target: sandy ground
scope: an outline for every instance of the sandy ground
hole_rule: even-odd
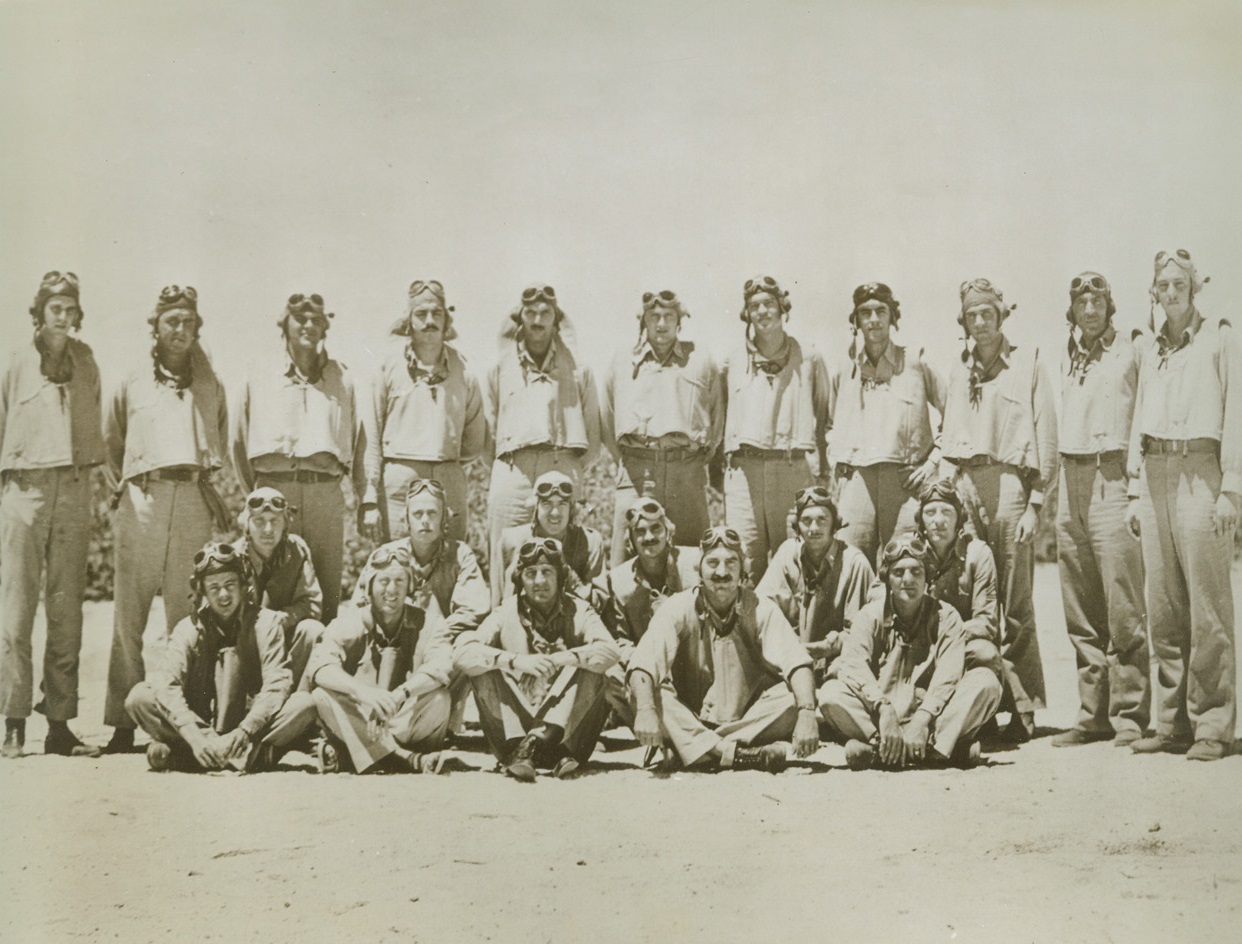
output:
[[[305,768],[253,776],[150,774],[142,754],[89,760],[36,756],[1,764],[0,941],[245,941],[628,941],[1157,941],[1229,940],[1242,926],[1242,757],[1204,766],[1171,756],[1135,757],[1106,743],[1070,750],[1053,750],[1047,735],[1072,723],[1076,707],[1072,651],[1065,637],[1055,567],[1042,565],[1037,574],[1037,608],[1051,707],[1039,715],[1040,738],[1019,750],[991,755],[987,767],[971,771],[849,772],[836,745],[778,777],[757,772],[659,776],[636,769],[640,752],[625,741],[609,740],[588,777],[521,785],[496,774],[476,737],[457,756],[479,770],[434,777],[322,777]],[[80,734],[99,743],[111,608],[91,604],[85,634]],[[31,720],[28,746],[39,751],[45,726]]]

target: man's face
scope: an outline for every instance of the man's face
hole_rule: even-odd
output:
[[[227,571],[206,576],[203,580],[203,592],[211,611],[219,620],[226,621],[232,619],[238,611],[241,603],[241,579],[236,572]]]
[[[160,354],[166,357],[178,357],[188,353],[197,336],[197,318],[192,311],[185,309],[173,309],[160,314],[156,324],[156,343]]]
[[[284,323],[284,331],[286,342],[290,349],[300,349],[308,353],[316,352],[327,334],[327,318],[308,311],[299,311],[287,314]]]
[[[779,300],[772,293],[760,291],[752,294],[745,304],[746,314],[749,322],[757,332],[762,333],[774,330],[779,327],[783,327],[783,315]]]
[[[447,313],[443,306],[434,299],[426,298],[416,302],[410,310],[408,318],[409,326],[415,337],[428,340],[442,336],[447,322]]]
[[[285,515],[267,508],[256,512],[250,512],[247,524],[247,536],[250,543],[264,560],[270,557],[285,533]]]
[[[1082,333],[1084,339],[1093,340],[1103,334],[1107,326],[1108,318],[1107,314],[1108,306],[1106,295],[1098,292],[1088,291],[1080,294],[1073,299],[1071,308],[1075,323]]]
[[[545,561],[538,561],[524,567],[521,571],[520,578],[523,592],[530,603],[540,609],[548,609],[555,600],[558,592],[558,571],[552,564]]]
[[[41,327],[45,335],[61,338],[67,337],[71,331],[80,324],[81,312],[76,300],[71,295],[53,295],[48,298],[44,304],[42,312]]]
[[[876,299],[872,299],[865,302],[856,309],[856,322],[859,329],[863,334],[864,341],[870,344],[882,344],[887,342],[889,338],[892,322],[891,312],[887,304]]]
[[[643,315],[643,322],[648,339],[654,346],[663,346],[670,345],[676,341],[679,328],[679,315],[676,309],[657,303],[646,309]]]
[[[536,508],[536,519],[543,533],[547,536],[559,539],[567,531],[570,521],[571,505],[570,501],[558,495],[551,495],[538,500]]]
[[[543,350],[550,344],[556,320],[555,308],[546,300],[540,299],[523,305],[521,312],[523,335],[529,346],[534,349]]]
[[[395,622],[401,613],[409,590],[409,579],[404,569],[397,562],[393,562],[375,574],[371,587],[371,601],[374,613],[387,623]]]
[[[889,590],[896,602],[913,606],[922,600],[926,590],[926,577],[923,564],[913,558],[902,558],[894,563],[890,569],[888,579]]]
[[[993,305],[989,303],[980,303],[970,306],[964,313],[964,319],[970,338],[978,344],[989,345],[1000,341],[1002,319]]]
[[[723,608],[731,604],[736,597],[741,584],[742,562],[737,552],[723,546],[718,546],[705,553],[700,564],[700,575],[702,584],[710,602],[718,608]]]
[[[430,548],[442,535],[444,513],[440,500],[426,491],[407,498],[406,509],[406,519],[411,539],[416,549],[421,550]]]
[[[802,511],[798,519],[800,535],[807,549],[817,556],[825,552],[831,544],[835,528],[835,524],[831,510],[821,506],[809,506]]]
[[[1168,318],[1175,319],[1184,318],[1190,308],[1192,284],[1188,273],[1170,260],[1157,274],[1155,282],[1156,297]]]
[[[668,547],[668,530],[662,521],[639,517],[630,529],[631,541],[637,554],[641,559],[649,561],[656,561],[664,555]]]
[[[927,504],[922,511],[922,521],[923,527],[929,539],[937,548],[941,548],[954,540],[957,534],[958,518],[957,512],[953,505],[947,502],[934,501]]]

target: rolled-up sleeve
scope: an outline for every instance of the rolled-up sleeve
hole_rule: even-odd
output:
[[[460,672],[472,677],[500,668],[500,661],[506,652],[497,645],[500,640],[501,628],[500,611],[493,611],[477,629],[461,633],[453,644],[452,655],[454,667]]]
[[[813,666],[813,660],[798,638],[797,634],[776,604],[769,600],[762,599],[757,602],[755,613],[761,649],[764,660],[777,669],[786,680],[799,668]]]
[[[631,653],[627,668],[627,677],[637,671],[645,672],[659,686],[669,675],[681,643],[681,631],[688,618],[698,621],[693,611],[693,595],[683,599],[671,598],[656,610],[647,630]]]

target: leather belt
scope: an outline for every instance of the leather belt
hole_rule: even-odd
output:
[[[181,483],[197,483],[209,481],[212,473],[210,469],[175,467],[165,467],[151,470],[134,477],[134,481],[143,483],[163,481]]]
[[[1144,455],[1180,455],[1184,456],[1191,453],[1207,453],[1218,454],[1220,447],[1219,441],[1209,438],[1197,438],[1185,440],[1176,440],[1156,438],[1144,435],[1142,439],[1142,450]]]
[[[335,473],[304,469],[299,469],[275,472],[256,472],[256,478],[262,478],[273,481],[306,484],[330,482],[338,482],[342,477],[341,473]]]
[[[672,448],[640,447],[625,445],[618,445],[619,453],[624,457],[640,460],[654,460],[668,462],[680,462],[703,457],[703,452],[701,448],[696,446]]]
[[[963,468],[976,467],[983,467],[1002,464],[997,460],[987,455],[977,455],[963,458],[946,457],[949,461],[958,466]]]
[[[801,448],[782,449],[765,449],[746,444],[740,444],[729,456],[764,458],[781,458],[789,460],[796,458],[804,458],[809,451]]]
[[[1080,454],[1061,453],[1062,460],[1068,463],[1089,464],[1098,465],[1105,462],[1124,461],[1126,456],[1125,450],[1118,449],[1098,453]]]

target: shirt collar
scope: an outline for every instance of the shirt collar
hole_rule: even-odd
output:
[[[53,384],[61,385],[69,383],[73,378],[75,370],[75,362],[72,344],[67,343],[62,355],[58,360],[54,358],[51,351],[44,342],[41,332],[37,328],[34,333],[34,345],[40,356],[40,368],[44,377]]]
[[[1157,336],[1157,341],[1160,351],[1164,354],[1179,350],[1187,346],[1193,341],[1203,324],[1203,318],[1196,308],[1192,313],[1191,319],[1179,338],[1175,340],[1170,337],[1169,332],[1170,327],[1167,317]]]
[[[565,597],[564,593],[559,593],[551,611],[545,615],[528,603],[524,592],[519,591],[517,608],[520,620],[528,635],[536,635],[545,642],[553,643],[562,640],[564,635],[563,619],[566,609],[564,605]]]
[[[538,363],[525,344],[520,334],[516,340],[517,354],[519,364],[528,376],[532,374],[537,378],[552,380],[552,374],[556,366],[557,343],[555,338],[550,346],[542,364]]]
[[[778,373],[786,367],[792,355],[792,337],[786,335],[782,346],[773,356],[769,357],[762,354],[757,347],[753,339],[748,335],[746,339],[746,347],[752,372],[761,371],[770,375]]]
[[[722,616],[716,613],[707,601],[704,590],[700,587],[696,592],[695,605],[696,613],[702,625],[710,629],[714,635],[722,637],[728,636],[737,625],[741,592],[740,589],[734,603],[727,614]]]
[[[856,357],[856,361],[861,371],[865,374],[869,372],[889,376],[899,371],[903,349],[890,339],[878,360],[873,364],[867,355],[865,345],[862,345]]]
[[[799,537],[799,561],[803,575],[803,583],[807,588],[818,587],[825,577],[831,572],[838,548],[838,542],[834,537],[817,569],[811,560],[804,541]]]
[[[407,340],[404,351],[408,371],[411,378],[415,383],[423,383],[433,387],[447,379],[449,371],[447,345],[442,345],[439,356],[434,366],[427,370],[418,360],[411,340]]]
[[[638,367],[647,360],[652,360],[664,367],[674,363],[684,368],[688,360],[689,352],[686,345],[681,339],[677,339],[665,358],[662,360],[644,334],[644,340],[635,348],[632,358],[632,362],[636,373]]]
[[[315,360],[309,373],[303,373],[298,367],[286,345],[285,352],[285,367],[284,376],[297,384],[304,384],[313,385],[319,382],[328,361],[327,350],[321,347],[317,352]]]

